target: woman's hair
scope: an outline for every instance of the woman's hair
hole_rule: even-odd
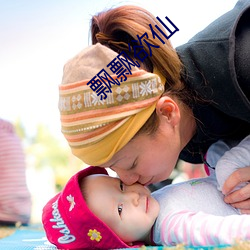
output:
[[[141,67],[147,71],[153,72],[155,66],[166,79],[165,88],[165,93],[174,97],[181,102],[189,106],[191,102],[190,98],[192,98],[186,87],[181,80],[181,72],[182,64],[175,50],[172,46],[169,40],[164,37],[155,27],[156,24],[163,31],[167,33],[158,20],[148,11],[140,7],[127,5],[101,12],[92,17],[91,28],[92,44],[100,43],[108,47],[118,53],[125,52],[132,58],[134,59],[134,49],[129,48],[129,44],[133,46],[132,40],[138,40],[137,34],[140,38],[146,32],[149,38],[145,37],[145,38],[149,43],[160,47],[156,48],[152,47],[152,56],[149,56],[144,60],[139,62]],[[158,129],[158,121],[156,112],[154,112],[138,133],[143,133],[152,134]],[[154,30],[165,43],[164,45],[157,37],[153,38],[149,24],[151,24]],[[150,53],[148,46],[144,42],[142,43],[143,49],[147,52],[148,56]],[[139,47],[137,54],[141,49]]]

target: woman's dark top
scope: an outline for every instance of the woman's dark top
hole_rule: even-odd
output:
[[[202,163],[204,155],[210,145],[220,139],[235,139],[240,140],[250,133],[250,0],[240,0],[233,9],[216,20],[196,35],[187,43],[176,48],[178,54],[184,66],[183,73],[183,78],[186,84],[206,102],[196,102],[192,107],[197,123],[197,131],[193,138],[183,150],[180,155],[180,159],[193,163]]]

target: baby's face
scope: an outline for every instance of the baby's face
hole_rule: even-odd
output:
[[[141,240],[143,241],[153,225],[159,213],[159,203],[150,195],[150,191],[145,187],[137,183],[130,186],[123,184],[120,179],[102,175],[93,175],[86,177],[85,185],[88,195],[88,205],[92,212],[113,230],[124,242],[128,243]]]

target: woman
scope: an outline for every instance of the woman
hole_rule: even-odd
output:
[[[141,8],[133,6],[123,6],[100,13],[92,18],[91,30],[93,46],[81,52],[65,65],[62,85],[60,87],[60,105],[62,130],[72,149],[72,152],[87,164],[110,168],[117,172],[121,179],[128,185],[137,182],[146,185],[164,180],[169,176],[179,158],[194,163],[202,163],[204,155],[210,145],[220,139],[242,139],[250,133],[249,73],[250,57],[249,41],[250,33],[250,0],[238,2],[235,8],[218,19],[184,45],[174,50],[169,41],[156,27],[164,28],[153,15]],[[226,196],[225,201],[240,209],[250,209],[249,184],[245,188]],[[239,182],[250,180],[250,166],[233,173],[224,184],[228,194]],[[105,82],[103,73],[105,68],[109,74],[120,80],[120,84],[113,81],[103,96],[104,100],[99,98],[101,81]],[[127,62],[128,74],[114,76],[114,68],[120,55],[130,58]],[[161,92],[161,84],[165,86]],[[97,90],[95,96],[92,90]]]

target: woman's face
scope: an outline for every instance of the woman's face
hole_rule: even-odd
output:
[[[115,154],[113,158],[106,163],[101,165],[101,167],[109,168],[115,171],[124,183],[128,185],[138,182],[144,185],[148,185],[152,183],[156,183],[167,179],[170,175],[176,164],[181,148],[181,142],[177,127],[165,125],[160,125],[155,135],[151,136],[144,134],[139,135],[132,139],[128,144]]]

